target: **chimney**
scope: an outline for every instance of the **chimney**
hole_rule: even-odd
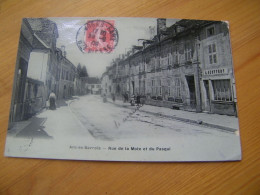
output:
[[[165,31],[166,29],[166,19],[164,18],[158,18],[157,21],[157,35],[161,34],[161,31]]]
[[[156,27],[154,26],[149,26],[149,39],[152,40],[156,34]]]
[[[65,47],[63,44],[61,47],[62,54],[66,59],[66,54]]]

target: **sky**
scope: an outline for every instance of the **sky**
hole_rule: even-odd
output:
[[[80,63],[81,65],[85,65],[87,69],[89,76],[93,77],[100,77],[106,71],[106,67],[110,65],[111,61],[119,56],[119,54],[124,54],[134,45],[140,45],[140,41],[138,44],[138,39],[150,39],[151,35],[149,29],[150,26],[156,29],[156,25],[157,19],[155,18],[48,18],[57,24],[59,36],[57,40],[57,47],[65,46],[65,48],[67,55],[66,57],[76,66]],[[118,43],[116,47],[112,53],[82,53],[78,47],[76,43],[76,35],[78,31],[87,21],[96,19],[101,20],[115,20],[115,27],[118,32]],[[170,26],[178,20],[172,19],[167,20],[167,26]]]

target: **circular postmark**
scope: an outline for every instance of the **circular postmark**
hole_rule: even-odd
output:
[[[84,53],[92,53],[96,52],[105,53],[111,53],[117,45],[118,41],[119,38],[117,29],[115,27],[115,21],[113,20],[90,20],[82,26],[79,29],[76,36],[76,42],[79,49]]]

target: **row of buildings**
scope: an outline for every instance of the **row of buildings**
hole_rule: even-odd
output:
[[[84,83],[84,78],[79,77],[76,67],[66,57],[65,47],[57,48],[56,46],[56,42],[59,35],[56,23],[46,18],[27,18],[22,20],[22,23],[17,58],[12,101],[11,105],[10,120],[12,122],[18,121],[26,119],[46,106],[46,102],[51,92],[55,93],[58,99],[71,97],[73,95],[85,94],[85,90],[82,86]]]
[[[130,52],[115,59],[102,75],[102,94],[109,96],[115,94],[118,98],[125,94],[132,95],[141,95],[145,100],[146,104],[199,112],[205,112],[232,115],[236,115],[236,95],[229,32],[228,25],[226,22],[214,21],[190,20],[181,20],[169,27],[166,27],[166,19],[157,19],[157,34],[150,40],[142,40],[143,46],[134,46]]]

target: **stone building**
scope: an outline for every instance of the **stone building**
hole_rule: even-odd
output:
[[[57,49],[57,53],[59,66],[59,84],[58,91],[57,95],[58,99],[67,98],[69,98],[76,94],[76,90],[77,91],[79,90],[74,87],[80,87],[80,84],[79,79],[75,79],[77,78],[77,72],[76,68],[73,63],[70,62],[66,57],[66,55],[65,48],[61,49]]]
[[[88,93],[96,95],[100,95],[101,93],[101,82],[99,78],[95,77],[87,77],[86,80],[85,87],[86,85],[87,93]]]
[[[74,87],[74,91],[73,89],[74,94],[72,95],[84,95],[86,94],[84,88],[84,81],[81,77],[80,79],[79,75],[77,71],[75,72]]]
[[[38,41],[45,47],[34,46],[34,50],[35,52],[39,51],[41,53],[47,53],[48,57],[46,74],[46,78],[47,93],[49,95],[51,91],[58,93],[59,73],[59,66],[57,58],[57,53],[56,46],[57,38],[59,37],[56,23],[55,23],[48,19],[44,18],[28,18],[27,20],[29,23],[32,29],[37,41]]]
[[[10,111],[10,121],[17,121],[22,119],[25,113],[24,114],[25,102],[25,92],[27,73],[28,66],[30,55],[31,52],[33,47],[33,43],[32,43],[34,38],[32,29],[30,27],[29,23],[25,20],[23,20],[21,25],[21,29],[19,43],[17,55],[16,68],[14,78],[15,83],[14,84],[13,89],[13,93]]]
[[[57,79],[56,75],[58,66],[56,62],[55,54],[56,44],[56,40],[58,37],[58,33],[56,24],[47,19],[38,18],[36,19],[29,18],[27,19],[23,19],[21,26],[20,38],[19,42],[15,74],[15,82],[13,88],[13,94],[11,106],[10,117],[10,122],[26,119],[44,107],[47,99],[48,99],[48,92],[55,88]]]
[[[197,24],[200,24],[200,21],[181,20],[157,36],[158,38],[158,56],[154,66],[155,72],[153,77],[151,86],[156,96],[151,99],[162,100],[161,106],[170,107],[187,110],[201,112],[200,80],[199,82],[200,76],[199,74],[200,70],[197,53],[197,37],[198,33],[196,28],[193,27]]]
[[[111,97],[112,93],[112,82],[111,75],[112,77],[111,71],[112,73],[111,69],[112,65],[111,67],[107,67],[107,69],[105,73],[104,72],[101,78],[101,93],[104,97],[105,94],[107,97]]]
[[[119,77],[121,77],[122,76],[118,74],[118,63],[119,59],[115,59],[111,64],[111,66],[107,67],[105,74],[104,72],[101,78],[101,93],[102,95],[106,95],[108,97],[112,97],[112,95],[117,93],[117,96],[120,97],[120,85],[126,85],[126,83],[120,83],[120,81]]]
[[[56,46],[56,42],[59,35],[56,24],[50,20],[45,18],[27,18],[22,21],[17,57],[15,76],[15,82],[13,88],[13,93],[10,111],[10,122],[13,122],[27,119],[44,108],[52,90],[58,97],[58,98],[69,97],[75,94],[74,89],[76,87],[80,87],[79,82],[75,82],[76,68]]]
[[[180,20],[170,27],[166,27],[165,19],[157,19],[157,35],[151,40],[144,40],[143,47],[134,47],[130,55],[121,56],[114,60],[102,77],[102,91],[108,93],[113,93],[120,97],[125,93],[132,95],[141,95],[145,100],[147,104],[172,108],[199,112],[204,111],[214,113],[235,115],[235,97],[234,78],[232,66],[232,61],[229,37],[227,24],[223,22],[192,20]]]
[[[215,113],[231,115],[237,115],[236,100],[236,95],[234,75],[233,69],[231,49],[229,32],[228,25],[223,22],[210,22],[201,29],[200,34],[200,52],[199,50],[202,73],[201,83],[202,105],[202,109],[206,111],[211,113]]]

